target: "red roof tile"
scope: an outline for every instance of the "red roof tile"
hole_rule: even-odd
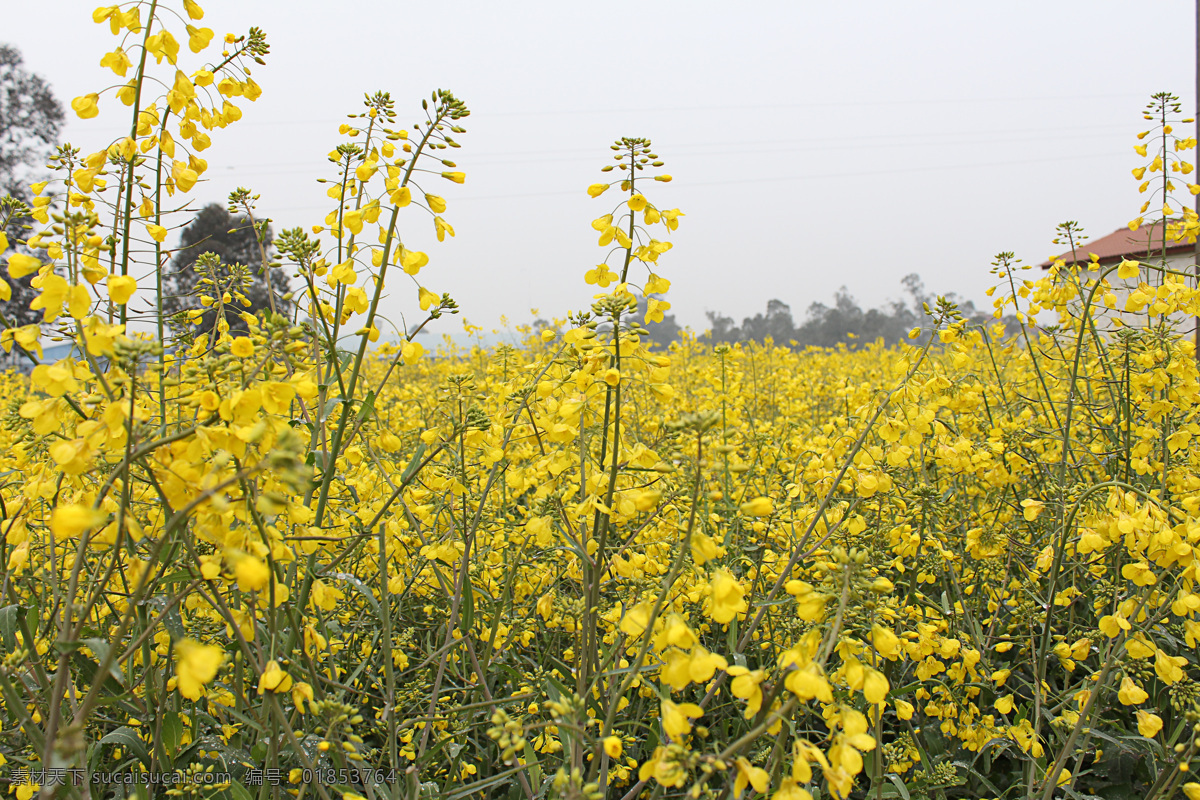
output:
[[[1162,236],[1161,223],[1141,227],[1136,231],[1132,231],[1125,227],[1101,238],[1078,245],[1073,255],[1070,250],[1057,257],[1069,264],[1089,261],[1091,253],[1097,255],[1103,265],[1123,258],[1144,259],[1149,255],[1161,253],[1162,245]],[[1197,245],[1183,242],[1168,241],[1167,251],[1168,255],[1193,251]],[[1042,262],[1041,267],[1049,268],[1054,261]]]

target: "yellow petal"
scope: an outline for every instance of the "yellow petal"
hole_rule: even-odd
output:
[[[1126,280],[1138,277],[1140,273],[1140,262],[1126,259],[1121,262],[1118,266],[1117,273],[1118,278]]]
[[[1157,735],[1163,726],[1163,721],[1158,715],[1141,710],[1138,710],[1136,715],[1137,719],[1137,726],[1140,734],[1145,737],[1151,738]]]
[[[36,271],[41,267],[41,263],[39,259],[33,256],[19,253],[12,253],[8,259],[8,270],[11,277],[15,279],[19,279]]]
[[[742,514],[749,516],[768,516],[773,512],[774,508],[772,500],[767,497],[759,497],[740,505],[739,510]]]
[[[91,93],[75,98],[71,103],[71,107],[81,119],[95,118],[98,114],[98,103],[99,95],[95,93]]]
[[[91,507],[79,504],[59,505],[52,511],[49,523],[50,528],[56,539],[79,537],[88,530],[96,527],[108,517],[105,513]]]
[[[402,355],[406,363],[412,363],[420,359],[424,352],[423,346],[418,342],[409,341],[402,348]]]
[[[873,669],[868,668],[864,677],[862,691],[865,698],[869,702],[873,704],[881,704],[885,699],[890,687],[887,678],[881,673]]]
[[[118,305],[122,305],[126,304],[137,290],[137,282],[132,276],[110,275],[107,281],[108,293],[111,300]]]

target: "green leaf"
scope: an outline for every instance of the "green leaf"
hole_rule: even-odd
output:
[[[519,766],[497,773],[487,778],[468,785],[455,792],[443,795],[443,800],[461,800],[465,798],[483,796],[480,792],[484,789],[505,782],[510,778],[514,778],[517,773],[526,767],[520,764]]]
[[[426,450],[426,446],[424,442],[418,444],[410,461],[404,470],[401,476],[401,484],[410,480],[417,469]]]
[[[242,785],[238,780],[232,780],[227,790],[228,796],[234,800],[255,800],[246,787]]]
[[[910,800],[910,795],[904,783],[897,774],[889,773],[886,776],[888,780],[894,784],[900,797],[904,800]]]
[[[17,633],[19,626],[18,615],[20,611],[20,607],[16,605],[11,605],[0,609],[0,644],[3,644],[4,651],[10,653],[17,649]]]
[[[182,739],[184,727],[179,712],[171,711],[163,715],[161,734],[163,743],[167,753],[173,758],[178,754]]]
[[[178,605],[172,606],[170,599],[162,595],[157,595],[151,599],[150,603],[162,615],[162,623],[170,635],[172,640],[176,641],[183,639],[186,635]]]
[[[541,786],[543,779],[543,775],[540,763],[537,753],[533,748],[530,742],[526,739],[524,750],[526,763],[530,771],[530,777],[532,786],[536,787]]]
[[[345,581],[353,586],[368,602],[374,610],[377,616],[381,614],[381,609],[378,601],[370,589],[365,583],[355,576],[347,573],[334,573],[328,577]]]
[[[86,644],[96,656],[98,660],[95,664],[95,669],[98,670],[100,665],[105,659],[109,653],[110,644],[107,640],[99,638],[89,638],[82,641],[82,644]],[[125,684],[125,677],[120,667],[118,659],[114,658],[110,661],[108,672],[116,681],[122,688]]]
[[[343,402],[343,397],[338,396],[327,399],[323,405],[321,411],[321,418],[329,418],[335,408]]]
[[[370,390],[361,404],[356,415],[356,422],[363,422],[374,410],[375,394],[374,390]]]
[[[953,765],[966,770],[968,774],[983,783],[994,796],[998,797],[1004,794],[1001,790],[984,775],[979,770],[975,769],[973,764],[968,764],[962,761],[954,761]],[[956,785],[963,785],[966,781],[960,780]]]
[[[151,760],[145,744],[138,736],[136,730],[128,726],[122,726],[104,736],[99,742],[100,746],[107,744],[117,747],[123,747],[136,756],[148,770],[151,766]]]

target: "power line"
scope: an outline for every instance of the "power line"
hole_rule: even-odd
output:
[[[950,165],[942,164],[928,166],[879,170],[768,177],[695,182],[689,182],[685,185],[690,188],[748,184],[785,182],[909,173],[964,170],[1058,162],[1110,158],[1114,155],[1110,152],[1023,160]],[[582,190],[539,192],[513,194],[464,196],[449,198],[456,202],[487,200],[500,200],[558,196],[581,196]],[[294,211],[309,211],[328,207],[312,205],[304,206],[275,208],[275,212]]]
[[[506,153],[480,154],[498,156],[537,156],[529,158],[510,158],[506,160],[494,160],[469,158],[463,165],[470,168],[538,163],[560,163],[582,161],[597,161],[595,149],[587,148],[556,151],[529,151]],[[824,141],[844,143],[817,147],[758,147],[776,142],[749,142],[740,144],[739,155],[763,155],[802,152],[822,152],[861,148],[862,144],[849,144],[846,140],[824,139],[799,139],[795,140],[775,140],[779,143]],[[923,147],[941,147],[1022,142],[1038,142],[1044,139],[1039,136],[1025,136],[1018,138],[967,138],[944,141],[891,142],[889,137],[880,142],[872,144],[873,149]],[[313,166],[314,162],[287,162],[271,163],[250,162],[225,166],[224,170],[237,170],[240,175],[266,176],[292,174],[310,174],[317,171]],[[697,143],[690,145],[672,145],[672,159],[682,159],[726,154],[726,148],[740,143]],[[1112,138],[1112,133],[1098,132],[1072,135],[1072,139]],[[269,167],[307,167],[303,169],[251,169],[256,166]],[[880,137],[846,137],[858,141],[874,141]],[[693,152],[679,152],[683,147],[710,148]],[[1083,128],[1057,130],[1098,130],[1097,125]],[[553,153],[582,153],[575,156],[554,156]],[[1127,131],[1127,126],[1111,126],[1110,130]],[[1041,133],[1038,128],[1015,133]]]
[[[679,112],[726,110],[740,111],[785,108],[864,107],[877,106],[963,104],[1109,99],[1145,97],[1144,93],[1121,93],[1116,94],[1032,96],[1020,96],[985,98],[968,96],[964,97],[921,100],[836,101],[739,105],[662,107],[635,109],[508,112],[490,112],[490,116],[525,116]]]
[[[854,107],[858,108],[927,105],[946,105],[1033,102],[1127,99],[1144,97],[1143,93],[1121,93],[1117,94],[1031,96],[1020,96],[985,98],[971,97],[941,98],[921,100],[837,101],[736,105],[718,105],[608,109],[589,109],[530,111],[485,111],[487,117],[525,117],[679,113],[786,109]],[[290,120],[282,119],[248,120],[239,123],[240,126],[263,126],[328,124],[330,125],[355,122],[344,115],[336,117]],[[128,126],[106,126],[91,129],[96,131],[117,133],[128,132]],[[477,108],[474,113],[478,119],[480,113]]]

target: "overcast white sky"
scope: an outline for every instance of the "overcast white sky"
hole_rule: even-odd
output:
[[[797,315],[844,284],[866,308],[902,295],[900,278],[917,271],[931,290],[956,292],[986,306],[990,260],[1005,249],[1035,264],[1050,255],[1055,224],[1077,219],[1094,239],[1110,233],[1136,214],[1141,199],[1129,171],[1141,161],[1132,151],[1143,105],[1153,91],[1172,90],[1194,108],[1193,7],[1182,0],[763,2],[425,2],[365,0],[351,4],[294,0],[201,0],[216,34],[263,27],[273,51],[254,76],[265,92],[235,126],[213,133],[208,183],[195,190],[197,202],[221,201],[239,184],[261,193],[260,209],[280,228],[319,223],[330,208],[316,177],[324,176],[342,114],[360,109],[364,91],[390,90],[406,125],[418,118],[420,100],[436,87],[452,89],[472,110],[456,161],[468,175],[465,186],[441,185],[458,238],[437,244],[429,219],[414,212],[404,242],[432,256],[420,277],[431,290],[451,292],[470,321],[492,327],[504,313],[516,323],[587,306],[594,291],[582,277],[602,256],[589,221],[610,209],[610,195],[594,201],[585,194],[618,136],[649,136],[675,181],[651,186],[651,201],[687,213],[660,263],[679,322],[703,329],[708,309],[742,319],[779,297]],[[6,2],[0,39],[16,45],[63,101],[111,84],[112,74],[97,65],[114,38],[89,18],[96,1]],[[69,122],[65,137],[88,152],[121,133],[127,112],[109,93],[96,120]],[[413,312],[416,292],[399,282],[387,312]]]

